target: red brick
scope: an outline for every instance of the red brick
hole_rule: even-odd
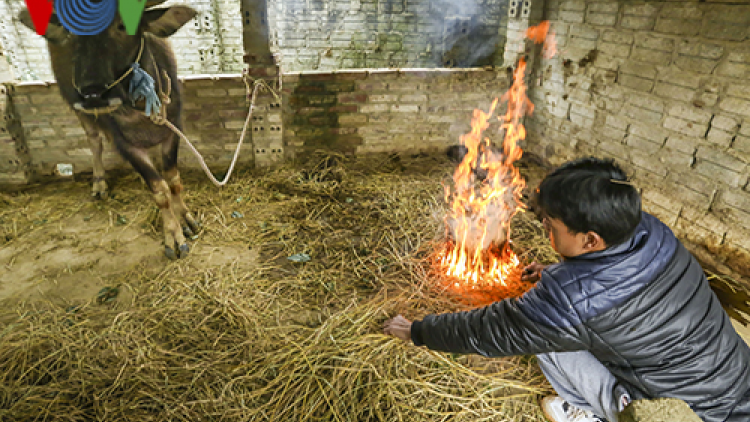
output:
[[[367,94],[362,93],[360,94],[338,94],[338,101],[341,103],[366,103],[368,98]]]

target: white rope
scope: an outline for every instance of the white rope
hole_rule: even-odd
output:
[[[167,82],[167,95],[161,89],[161,85],[159,82],[159,96],[163,98],[159,113],[154,113],[150,118],[152,122],[158,125],[164,125],[169,128],[184,141],[197,158],[201,167],[209,179],[218,187],[224,186],[228,181],[233,171],[239,155],[255,105],[258,89],[262,86],[266,88],[275,98],[281,104],[281,96],[274,90],[262,79],[257,79],[253,81],[253,86],[248,113],[231,163],[223,180],[219,182],[208,167],[204,159],[195,147],[185,135],[166,118],[166,105],[170,102],[171,82],[166,72],[164,72]],[[121,107],[118,105],[90,110],[78,110],[91,114],[109,114]],[[250,76],[245,74],[243,77],[248,92],[250,90],[247,78],[252,79]],[[280,92],[282,80],[281,73],[279,70],[278,75],[278,84]]]
[[[177,128],[173,124],[164,118],[163,123],[154,121],[155,123],[165,125],[168,127],[184,141],[197,158],[202,168],[211,181],[218,187],[224,186],[228,181],[232,173],[239,156],[240,149],[243,143],[254,108],[257,92],[259,88],[263,85],[262,80],[255,80],[254,87],[252,92],[251,101],[247,117],[244,123],[240,138],[235,151],[234,156],[225,176],[222,181],[218,181],[208,167],[204,159],[187,137]]]
[[[165,118],[156,117],[153,121],[157,124],[162,124],[167,126],[185,142],[197,158],[202,168],[211,181],[218,187],[225,185],[228,181],[232,173],[239,155],[240,149],[243,143],[254,108],[258,89],[262,86],[266,88],[275,97],[278,102],[282,102],[280,96],[262,79],[258,79],[253,81],[253,87],[250,104],[247,117],[244,123],[240,138],[235,151],[234,156],[225,176],[223,181],[218,181],[207,166],[204,159],[187,137],[177,128]],[[249,86],[247,82],[248,75],[243,75],[243,79],[249,91]],[[281,83],[281,74],[279,71],[279,87]]]

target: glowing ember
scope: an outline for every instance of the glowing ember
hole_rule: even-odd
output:
[[[497,97],[492,103],[488,113],[476,108],[471,123],[472,131],[460,138],[467,151],[453,176],[454,186],[445,188],[445,201],[451,206],[445,221],[451,239],[441,257],[441,264],[451,281],[450,287],[457,291],[480,290],[487,291],[496,288],[508,288],[509,278],[518,279],[520,261],[509,246],[510,236],[510,220],[523,205],[520,199],[525,183],[514,164],[524,153],[516,142],[525,139],[526,131],[520,119],[532,113],[534,107],[526,95],[527,88],[524,82],[526,63],[522,58],[513,74],[513,83],[509,91],[502,96],[501,101],[507,104],[507,112],[498,118],[505,133],[502,151],[494,149],[489,138],[481,137],[489,124],[498,103]],[[554,39],[548,40],[549,22],[544,22],[538,26],[527,29],[526,36],[538,44],[544,42],[543,52],[545,56],[555,52]]]

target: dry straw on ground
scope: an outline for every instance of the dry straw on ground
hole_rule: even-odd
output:
[[[443,235],[441,182],[448,182],[453,165],[438,156],[386,156],[360,161],[324,155],[304,165],[241,175],[220,191],[198,176],[187,177],[187,201],[200,215],[205,228],[193,243],[195,248],[231,244],[260,253],[256,264],[201,268],[189,259],[167,264],[161,271],[145,268],[102,281],[124,293],[111,302],[15,304],[3,310],[0,331],[0,420],[142,421],[366,421],[541,421],[536,397],[549,389],[531,358],[488,359],[431,352],[383,335],[380,327],[387,318],[401,312],[413,319],[429,313],[467,308],[438,289],[432,264],[433,255]],[[6,248],[34,240],[34,231],[58,224],[73,215],[107,216],[114,224],[132,224],[157,239],[160,235],[160,221],[147,193],[134,174],[115,182],[113,198],[103,203],[83,201],[89,186],[84,181],[4,196],[0,222]],[[532,219],[521,217],[518,253],[541,254],[541,230]],[[310,261],[296,264],[286,257],[306,253]]]
[[[401,312],[409,318],[467,308],[461,301],[439,290],[432,260],[444,234],[441,182],[448,182],[453,165],[435,156],[382,156],[361,161],[326,155],[303,165],[240,175],[219,191],[198,175],[187,177],[187,202],[200,215],[205,230],[193,241],[194,249],[231,244],[257,253],[257,263],[241,266],[248,257],[240,255],[229,266],[201,266],[190,257],[155,268],[141,267],[101,282],[122,292],[115,300],[72,303],[7,303],[0,316],[0,421],[121,421],[543,421],[535,400],[550,390],[531,357],[493,359],[437,353],[409,345],[382,334],[381,325],[389,317]],[[103,203],[80,201],[88,193],[88,183],[79,182],[0,197],[0,246],[14,248],[21,242],[34,242],[35,232],[72,216],[110,218],[112,225],[129,224],[158,239],[161,235],[158,214],[136,176],[130,175],[115,183],[114,198]],[[540,225],[530,213],[519,213],[513,223],[514,248],[524,261],[554,262],[555,255],[546,242]],[[286,258],[296,254],[311,260],[296,264]],[[539,178],[540,170],[529,166],[523,173]]]

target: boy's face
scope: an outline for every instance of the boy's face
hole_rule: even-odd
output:
[[[544,216],[542,223],[547,233],[553,249],[563,257],[571,258],[581,255],[606,249],[606,245],[602,238],[595,232],[579,233],[573,233],[568,228],[561,220]]]

